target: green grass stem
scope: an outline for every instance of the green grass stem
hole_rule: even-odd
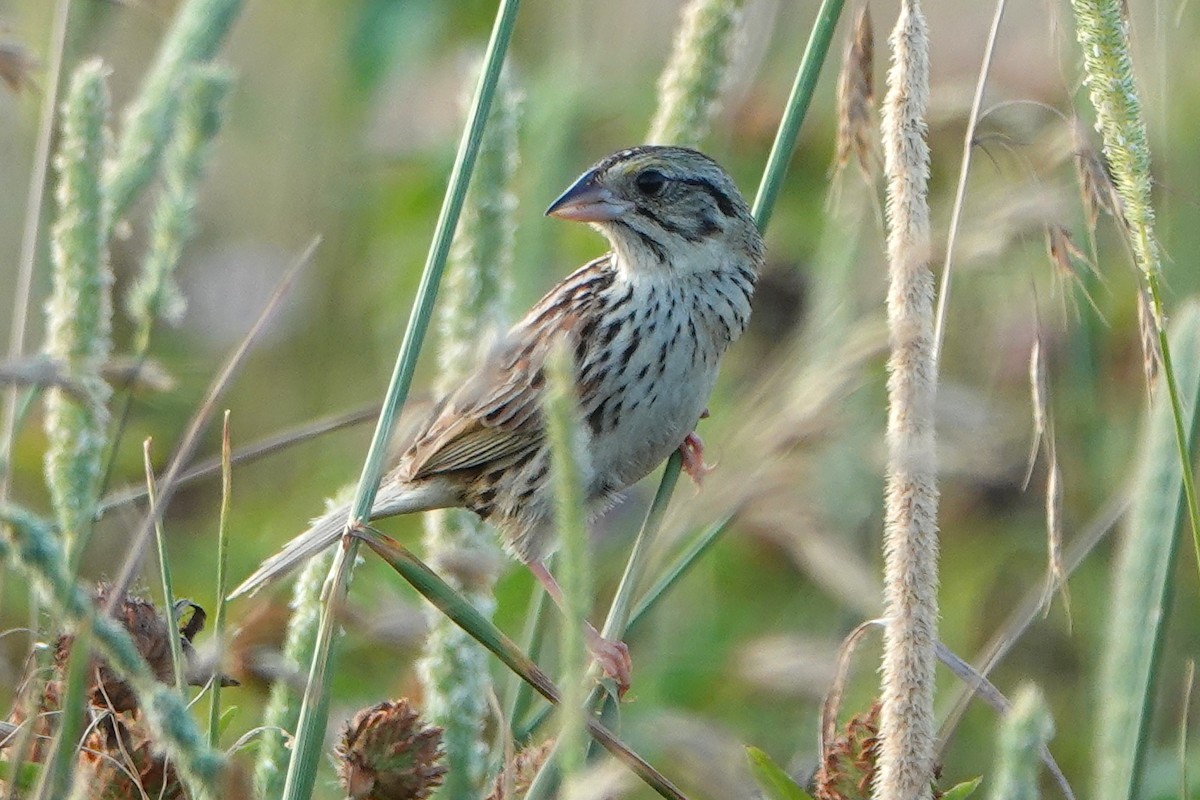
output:
[[[160,583],[163,594],[163,612],[166,619],[174,681],[176,689],[182,692],[184,684],[182,647],[180,641],[178,620],[176,614],[172,575],[166,549],[166,545],[161,513],[157,503],[157,495],[151,453],[151,439],[147,438],[143,444],[144,467],[148,492],[149,511],[153,519],[156,546],[159,565]]]
[[[347,527],[368,519],[383,468],[389,438],[395,419],[406,398],[432,312],[442,274],[469,183],[519,7],[519,0],[501,0],[483,63],[483,67],[452,171],[414,304],[356,491]],[[331,643],[335,608],[343,598],[358,548],[348,539],[335,553],[299,719],[283,796],[284,800],[307,800],[311,796],[326,728],[329,691],[327,676],[331,659]]]
[[[1169,340],[1165,327],[1166,316],[1162,297],[1160,251],[1155,233],[1155,216],[1151,193],[1153,183],[1148,135],[1134,73],[1126,3],[1121,0],[1072,0],[1077,36],[1083,55],[1086,83],[1102,137],[1104,153],[1120,198],[1131,247],[1150,294],[1166,389],[1172,413],[1177,456],[1182,466],[1182,483],[1191,531],[1196,569],[1200,575],[1200,512],[1195,489],[1188,432]]]
[[[228,524],[232,493],[232,473],[230,427],[230,411],[226,410],[223,418],[221,448],[222,468],[220,513],[218,527],[216,585],[216,604],[213,635],[218,647],[218,653],[224,655],[226,642],[225,634],[227,610]],[[218,747],[221,709],[222,669],[223,658],[218,657],[211,681],[211,693],[208,720],[208,746],[214,749]]]

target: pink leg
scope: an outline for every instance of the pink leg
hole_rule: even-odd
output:
[[[682,469],[692,480],[697,487],[701,486],[705,477],[714,469],[705,463],[703,456],[703,442],[696,433],[692,431],[678,448],[682,458]]]
[[[624,642],[605,639],[590,623],[584,620],[587,648],[606,676],[613,678],[617,682],[619,694],[623,696],[630,685],[632,667],[628,648]],[[545,589],[560,610],[565,610],[562,590],[553,576],[540,561],[533,561],[527,565],[537,580]]]

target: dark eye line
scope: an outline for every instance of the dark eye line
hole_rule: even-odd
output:
[[[718,187],[706,178],[683,178],[678,180],[682,183],[702,189],[711,196],[721,212],[727,217],[732,217],[736,215],[736,209],[731,199]]]

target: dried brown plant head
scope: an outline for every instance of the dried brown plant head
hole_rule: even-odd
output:
[[[874,701],[867,711],[854,715],[847,723],[843,731],[827,743],[821,757],[821,764],[814,778],[814,797],[818,800],[869,800],[875,775],[879,751],[879,717],[881,707],[879,701]]]
[[[845,50],[837,85],[837,132],[834,174],[840,174],[853,154],[864,176],[870,176],[873,171],[872,124],[874,100],[873,66],[874,62],[874,42],[869,5],[864,2],[861,6]]]
[[[1080,119],[1074,117],[1072,124],[1073,156],[1082,204],[1088,221],[1089,231],[1094,232],[1101,212],[1123,221],[1123,216],[1120,212],[1120,200],[1114,183],[1101,155],[1092,145],[1086,127]]]
[[[395,701],[386,701],[359,711],[347,724],[335,752],[340,780],[347,796],[353,800],[420,800],[427,797],[441,782],[446,770],[442,765],[441,728],[425,725],[405,697]]]
[[[1056,277],[1064,287],[1069,284],[1076,285],[1095,313],[1104,321],[1104,316],[1088,291],[1084,283],[1085,270],[1102,279],[1096,267],[1083,251],[1075,244],[1068,229],[1059,224],[1047,224],[1045,228],[1046,251]]]
[[[527,747],[517,752],[496,777],[491,791],[484,800],[519,800],[525,796],[537,774],[552,752],[556,740],[548,739],[540,744]]]
[[[114,719],[110,716],[104,723],[95,727],[84,743],[80,758],[80,771],[76,782],[87,787],[87,797],[96,800],[124,800],[147,797],[157,800],[187,800],[188,796],[174,767],[154,744],[141,724]]]
[[[114,615],[131,636],[139,652],[149,665],[156,679],[164,683],[173,682],[173,669],[170,650],[170,633],[165,619],[150,601],[127,593],[124,599],[116,608]],[[109,708],[116,712],[136,711],[138,707],[136,697],[131,688],[101,660],[95,658],[89,669],[90,681],[87,694],[90,704],[102,708]],[[57,673],[62,676],[65,672],[74,640],[72,635],[62,635],[56,642],[54,661]],[[110,587],[102,583],[97,589],[94,599],[97,607],[103,608],[107,602]]]

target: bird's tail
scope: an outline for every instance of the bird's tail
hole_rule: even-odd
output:
[[[278,553],[264,561],[254,573],[245,580],[228,596],[230,600],[243,595],[254,593],[264,585],[290,572],[340,539],[345,528],[351,507],[346,504],[333,508],[314,520],[306,531],[289,541]],[[385,482],[379,489],[372,510],[371,519],[448,507],[456,504],[458,496],[449,482],[436,479],[415,484],[403,482]]]

